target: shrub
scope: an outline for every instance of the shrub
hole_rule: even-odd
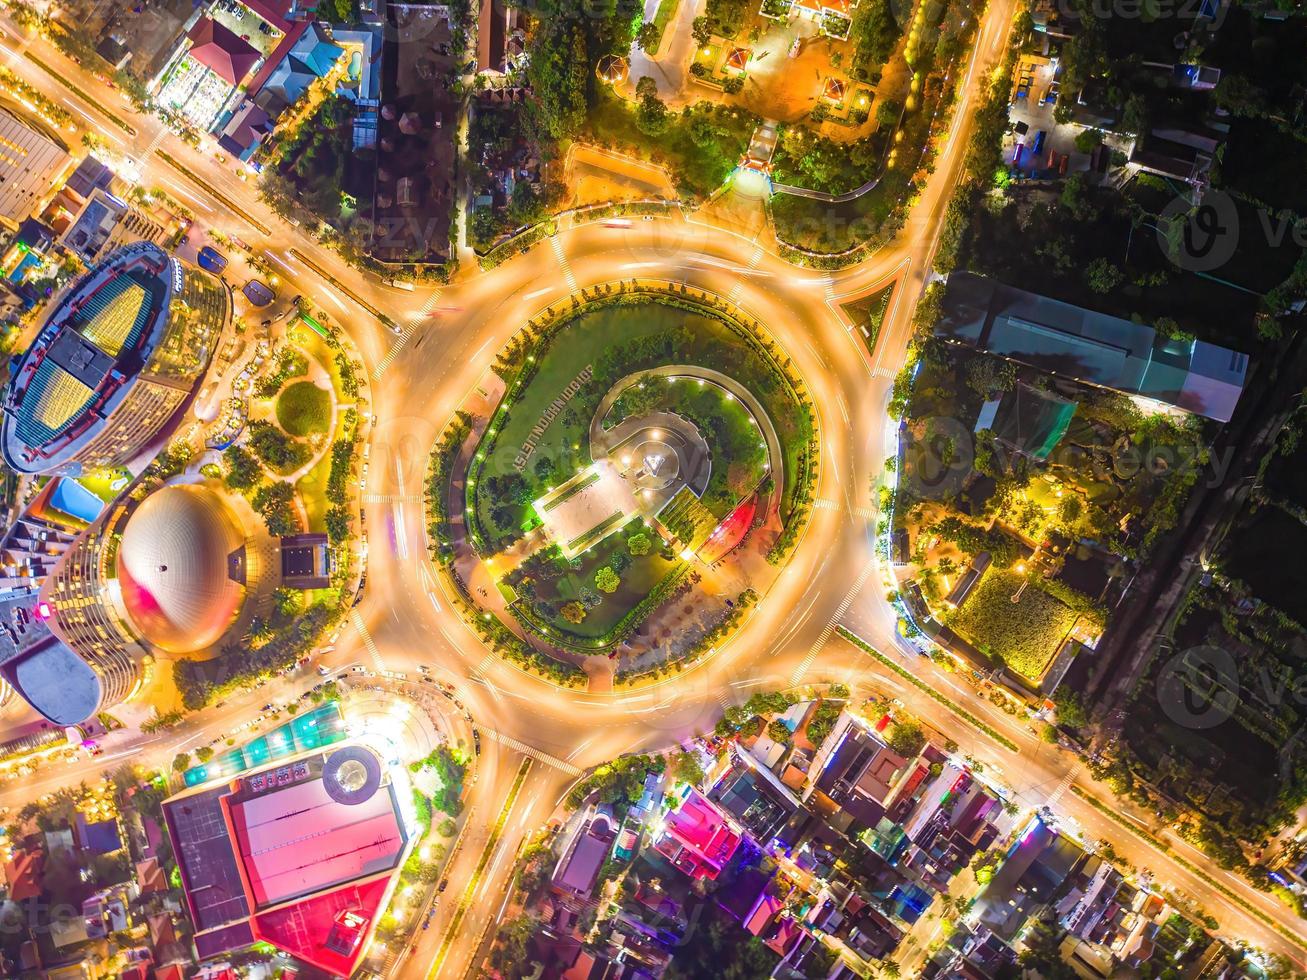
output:
[[[280,426],[293,436],[308,436],[314,434],[326,433],[329,429],[331,402],[329,393],[308,381],[301,381],[288,386],[278,397],[276,404],[276,416]]]

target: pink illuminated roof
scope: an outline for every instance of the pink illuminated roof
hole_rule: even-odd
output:
[[[707,877],[713,877],[731,858],[741,841],[740,835],[733,830],[719,810],[696,790],[691,790],[678,810],[669,815],[667,823],[668,833],[685,848],[708,873]]]
[[[366,949],[366,939],[379,915],[389,881],[383,877],[358,885],[351,885],[267,912],[256,914],[253,920],[254,933],[257,939],[267,942],[303,961],[336,976],[350,977]],[[353,913],[365,920],[357,935],[339,927],[338,918],[345,912]]]
[[[331,800],[322,779],[315,779],[232,803],[231,818],[239,854],[256,907],[266,907],[393,868],[404,847],[404,836],[390,791],[382,788],[363,802],[350,806]]]

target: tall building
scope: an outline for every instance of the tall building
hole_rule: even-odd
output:
[[[85,469],[128,464],[153,445],[198,389],[232,311],[230,291],[220,280],[165,253],[158,245],[142,242],[119,249],[75,283],[55,304],[32,345],[14,360],[4,398],[0,446],[6,464],[20,473],[78,473]]]
[[[7,110],[0,109],[0,226],[14,229],[36,211],[72,162],[72,157],[63,145]]]

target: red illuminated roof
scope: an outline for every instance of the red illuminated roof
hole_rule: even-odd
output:
[[[379,915],[389,882],[389,878],[383,877],[358,885],[353,885],[321,894],[297,903],[255,915],[252,921],[256,938],[269,943],[303,961],[334,975],[349,977],[366,950],[368,936]],[[357,934],[337,923],[344,913],[351,913],[361,921]]]
[[[266,907],[394,868],[405,842],[391,793],[383,788],[361,803],[349,807],[330,799],[323,779],[315,779],[230,804],[231,821],[239,855],[255,906]]]
[[[194,44],[188,53],[195,60],[207,67],[233,86],[239,85],[261,57],[258,50],[226,27],[210,18],[202,17],[188,35]]]
[[[697,557],[707,564],[712,564],[724,557],[740,543],[750,528],[757,508],[757,496],[751,496],[732,510],[712,532],[700,550]]]

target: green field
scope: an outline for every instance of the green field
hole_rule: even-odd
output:
[[[501,416],[497,432],[478,447],[484,456],[474,491],[474,506],[492,547],[515,539],[529,518],[530,502],[571,477],[579,468],[591,462],[588,441],[589,423],[610,385],[632,372],[665,364],[688,363],[716,369],[733,377],[759,398],[776,428],[786,460],[784,514],[797,478],[797,458],[807,439],[808,421],[768,364],[719,320],[652,300],[634,305],[604,307],[581,313],[538,355],[534,374],[509,404],[507,418]],[[547,407],[589,366],[594,377],[581,388],[543,432],[521,475],[513,462]],[[758,460],[751,454],[738,460],[735,475],[715,457],[713,470],[723,469],[725,481],[748,482],[748,473],[741,474],[738,463],[751,468]],[[724,422],[723,434],[734,431],[736,424]],[[694,404],[686,402],[687,415]]]
[[[1038,683],[1077,618],[1077,614],[1062,602],[1039,588],[1037,578],[1009,570],[990,567],[958,612],[952,616],[948,624],[978,647],[1002,659],[1012,670],[1033,683]],[[1012,598],[1026,578],[1030,580],[1019,601],[1014,603]]]
[[[293,436],[302,437],[326,433],[330,427],[331,395],[308,380],[292,383],[277,396],[276,407],[277,421],[286,432]]]

